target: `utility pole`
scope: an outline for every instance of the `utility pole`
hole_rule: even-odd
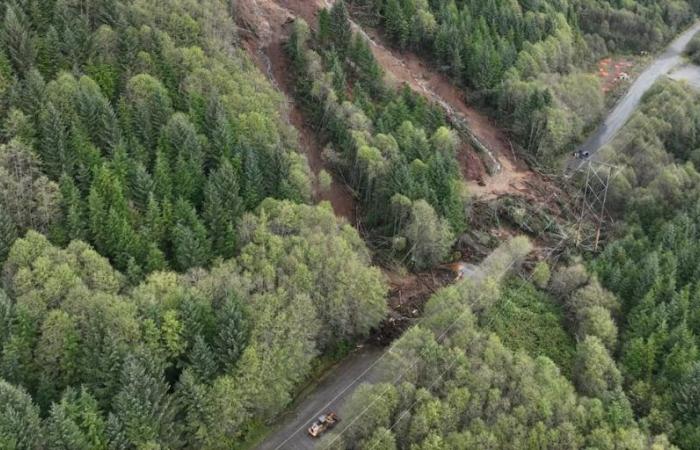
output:
[[[619,173],[619,167],[604,162],[598,161],[594,157],[588,159],[575,170],[580,173],[585,172],[585,181],[582,188],[580,203],[580,214],[577,226],[576,243],[577,247],[596,252],[599,247],[602,229],[607,220],[606,205],[610,181]]]

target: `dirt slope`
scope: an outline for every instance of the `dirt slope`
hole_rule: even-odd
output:
[[[374,54],[391,79],[397,82],[407,84],[415,91],[440,104],[451,114],[455,114],[465,122],[475,136],[490,150],[500,167],[500,171],[490,176],[485,173],[482,162],[477,162],[478,156],[474,155],[475,150],[467,144],[463,148],[458,158],[462,166],[462,171],[470,186],[470,191],[477,196],[488,198],[498,197],[507,193],[521,193],[527,189],[527,182],[534,182],[535,175],[524,162],[516,158],[509,140],[500,128],[494,125],[488,117],[466,103],[463,92],[458,88],[443,74],[438,72],[427,65],[416,54],[407,51],[401,52],[386,47],[381,41],[379,34],[371,30],[364,33],[371,41]],[[474,173],[474,164],[481,168]],[[483,178],[483,183],[479,183],[479,178]]]
[[[462,92],[447,77],[428,66],[416,55],[410,52],[399,52],[384,45],[376,31],[366,31],[354,24],[355,31],[363,34],[371,41],[373,53],[386,72],[388,81],[397,84],[405,83],[415,91],[443,107],[451,115],[466,123],[471,132],[493,156],[480,157],[469,143],[464,142],[458,156],[463,175],[468,183],[470,190],[476,197],[489,200],[506,194],[532,196],[530,186],[544,184],[544,180],[529,169],[525,163],[517,158],[506,135],[486,116],[467,103]],[[312,27],[316,24],[318,11],[322,8],[332,6],[332,0],[254,0],[247,12],[249,27],[256,31],[255,45],[259,54],[264,54],[271,62],[267,63],[281,88],[290,96],[286,67],[286,58],[281,48],[288,35],[288,27],[284,25],[296,17],[301,17]],[[313,169],[316,173],[324,165],[321,156],[322,150],[300,117],[294,117],[300,115],[292,103],[290,119],[300,132],[302,143],[307,145],[307,154]],[[330,193],[326,194],[333,204],[336,211],[347,211],[350,199],[337,179]],[[501,168],[495,174],[488,175],[482,159],[490,160],[489,165]]]
[[[243,30],[244,44],[260,68],[267,74],[271,81],[287,98],[288,109],[285,117],[298,131],[300,148],[306,155],[312,172],[317,175],[325,166],[322,156],[323,148],[317,134],[305,120],[303,113],[293,98],[293,86],[288,69],[288,59],[283,48],[288,36],[290,25],[296,16],[290,9],[268,0],[253,0],[249,2],[238,2],[238,11],[239,25]],[[318,201],[326,200],[330,202],[336,215],[346,218],[351,224],[356,224],[357,216],[357,203],[350,188],[328,169],[333,179],[329,190],[321,190],[316,180],[314,186],[315,196]]]

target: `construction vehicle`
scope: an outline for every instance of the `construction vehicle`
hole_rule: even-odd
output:
[[[307,429],[308,433],[311,437],[315,438],[319,436],[324,432],[332,428],[340,421],[335,412],[329,412],[325,414],[320,416],[319,416],[315,422]]]

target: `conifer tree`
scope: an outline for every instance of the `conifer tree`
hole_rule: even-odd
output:
[[[189,364],[193,373],[197,375],[198,379],[204,382],[213,379],[219,368],[217,361],[217,357],[210,346],[201,334],[196,334],[193,345],[189,353]]]
[[[326,46],[332,43],[333,39],[334,32],[332,19],[330,14],[327,8],[324,8],[319,11],[318,18],[318,29],[317,36],[318,40],[322,45]]]
[[[403,48],[407,45],[409,36],[409,26],[398,0],[387,0],[385,12],[387,24],[387,29],[392,38]]]
[[[35,63],[36,51],[33,41],[34,37],[28,19],[21,8],[12,3],[5,4],[5,14],[2,29],[1,37],[8,56],[12,63],[16,72],[23,75],[31,69]]]
[[[52,78],[58,73],[59,69],[62,65],[62,58],[60,37],[55,27],[51,25],[46,33],[45,37],[41,40],[41,44],[37,51],[37,65],[41,72],[48,78]]]
[[[230,160],[234,157],[235,147],[235,139],[232,127],[228,119],[227,114],[218,96],[211,95],[208,102],[204,122],[205,130],[208,140],[208,151],[205,160],[205,168],[208,173],[213,170],[225,160]]]
[[[4,209],[0,204],[0,263],[3,263],[8,254],[12,245],[18,236],[18,230],[12,218]]]
[[[229,161],[224,160],[218,170],[211,174],[205,188],[203,215],[213,240],[214,248],[217,254],[225,258],[233,256],[235,248],[235,228],[236,222],[243,209],[242,201],[239,195],[239,187],[237,179],[237,175]]]
[[[38,409],[32,402],[31,396],[23,389],[12,385],[0,378],[0,402],[3,406],[0,410],[0,447],[10,449],[19,449],[38,450],[43,448],[43,434]]]
[[[228,373],[232,373],[240,356],[248,341],[249,333],[246,317],[238,299],[232,296],[228,296],[222,303],[218,312],[217,334],[214,345],[214,354],[217,355],[219,365]]]
[[[157,199],[161,201],[173,199],[173,175],[171,166],[166,155],[161,149],[156,152],[155,165],[153,170],[154,190]]]
[[[52,102],[48,102],[41,112],[40,117],[40,143],[39,150],[42,160],[42,165],[47,174],[57,180],[62,173],[74,174],[75,166],[75,156],[70,147],[69,133],[61,112]]]
[[[178,409],[174,397],[169,394],[169,388],[164,379],[162,366],[154,355],[147,354],[142,350],[142,354],[129,356],[125,361],[121,373],[121,388],[114,399],[113,410],[119,430],[130,444],[135,447],[148,448],[175,448],[181,445],[180,432],[176,419]]]
[[[54,450],[103,450],[107,450],[106,424],[96,401],[84,387],[79,392],[71,388],[67,388],[59,403],[54,403],[51,407],[49,416],[46,422],[46,433],[47,449]]]
[[[142,255],[143,249],[139,249],[139,244],[131,222],[131,216],[124,193],[124,188],[116,176],[105,166],[98,171],[88,197],[89,221],[90,234],[97,249],[103,254],[112,257],[117,267],[125,269],[130,255]]]
[[[65,243],[75,240],[87,240],[87,226],[84,214],[86,210],[86,206],[83,200],[80,192],[71,178],[65,174],[61,176],[59,185],[61,194],[61,208],[62,212],[60,229],[61,240]]]
[[[139,74],[130,79],[127,85],[125,97],[126,101],[126,113],[128,117],[129,127],[140,144],[149,151],[154,150],[159,138],[161,127],[166,124],[172,113],[172,104],[167,91],[160,81],[147,74]]]
[[[332,31],[333,45],[342,61],[345,59],[348,53],[349,46],[352,40],[352,29],[348,12],[344,0],[338,0],[333,5],[330,11],[330,28]]]
[[[248,149],[245,154],[243,169],[244,182],[242,188],[242,195],[247,209],[252,209],[256,207],[265,196],[263,177],[258,156],[254,150]]]
[[[189,202],[183,199],[179,199],[175,207],[173,227],[171,231],[174,256],[177,267],[181,270],[186,270],[192,267],[206,267],[212,256],[212,251],[211,242],[207,234],[207,230],[198,217],[196,211]]]
[[[82,76],[79,81],[79,86],[75,101],[76,105],[76,110],[82,122],[83,127],[87,132],[90,137],[93,144],[100,149],[103,154],[110,155],[113,153],[119,142],[119,133],[117,119],[115,114],[110,105],[108,100],[102,93],[97,83],[87,76]]]

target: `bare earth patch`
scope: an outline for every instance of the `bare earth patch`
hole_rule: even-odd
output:
[[[350,188],[328,169],[322,156],[323,148],[317,134],[306,121],[303,113],[293,98],[293,84],[290,76],[289,61],[283,46],[289,35],[289,25],[296,16],[284,5],[291,3],[301,10],[303,5],[307,14],[318,8],[303,1],[281,1],[277,3],[266,0],[255,0],[251,3],[239,2],[241,6],[238,12],[241,24],[249,32],[243,33],[245,46],[259,67],[286,96],[288,105],[287,118],[298,132],[299,146],[306,155],[311,171],[317,176],[323,168],[333,177],[329,190],[321,190],[318,184],[318,180],[314,180],[314,193],[317,201],[329,201],[336,215],[345,218],[352,224],[356,224],[357,216],[357,203]]]

